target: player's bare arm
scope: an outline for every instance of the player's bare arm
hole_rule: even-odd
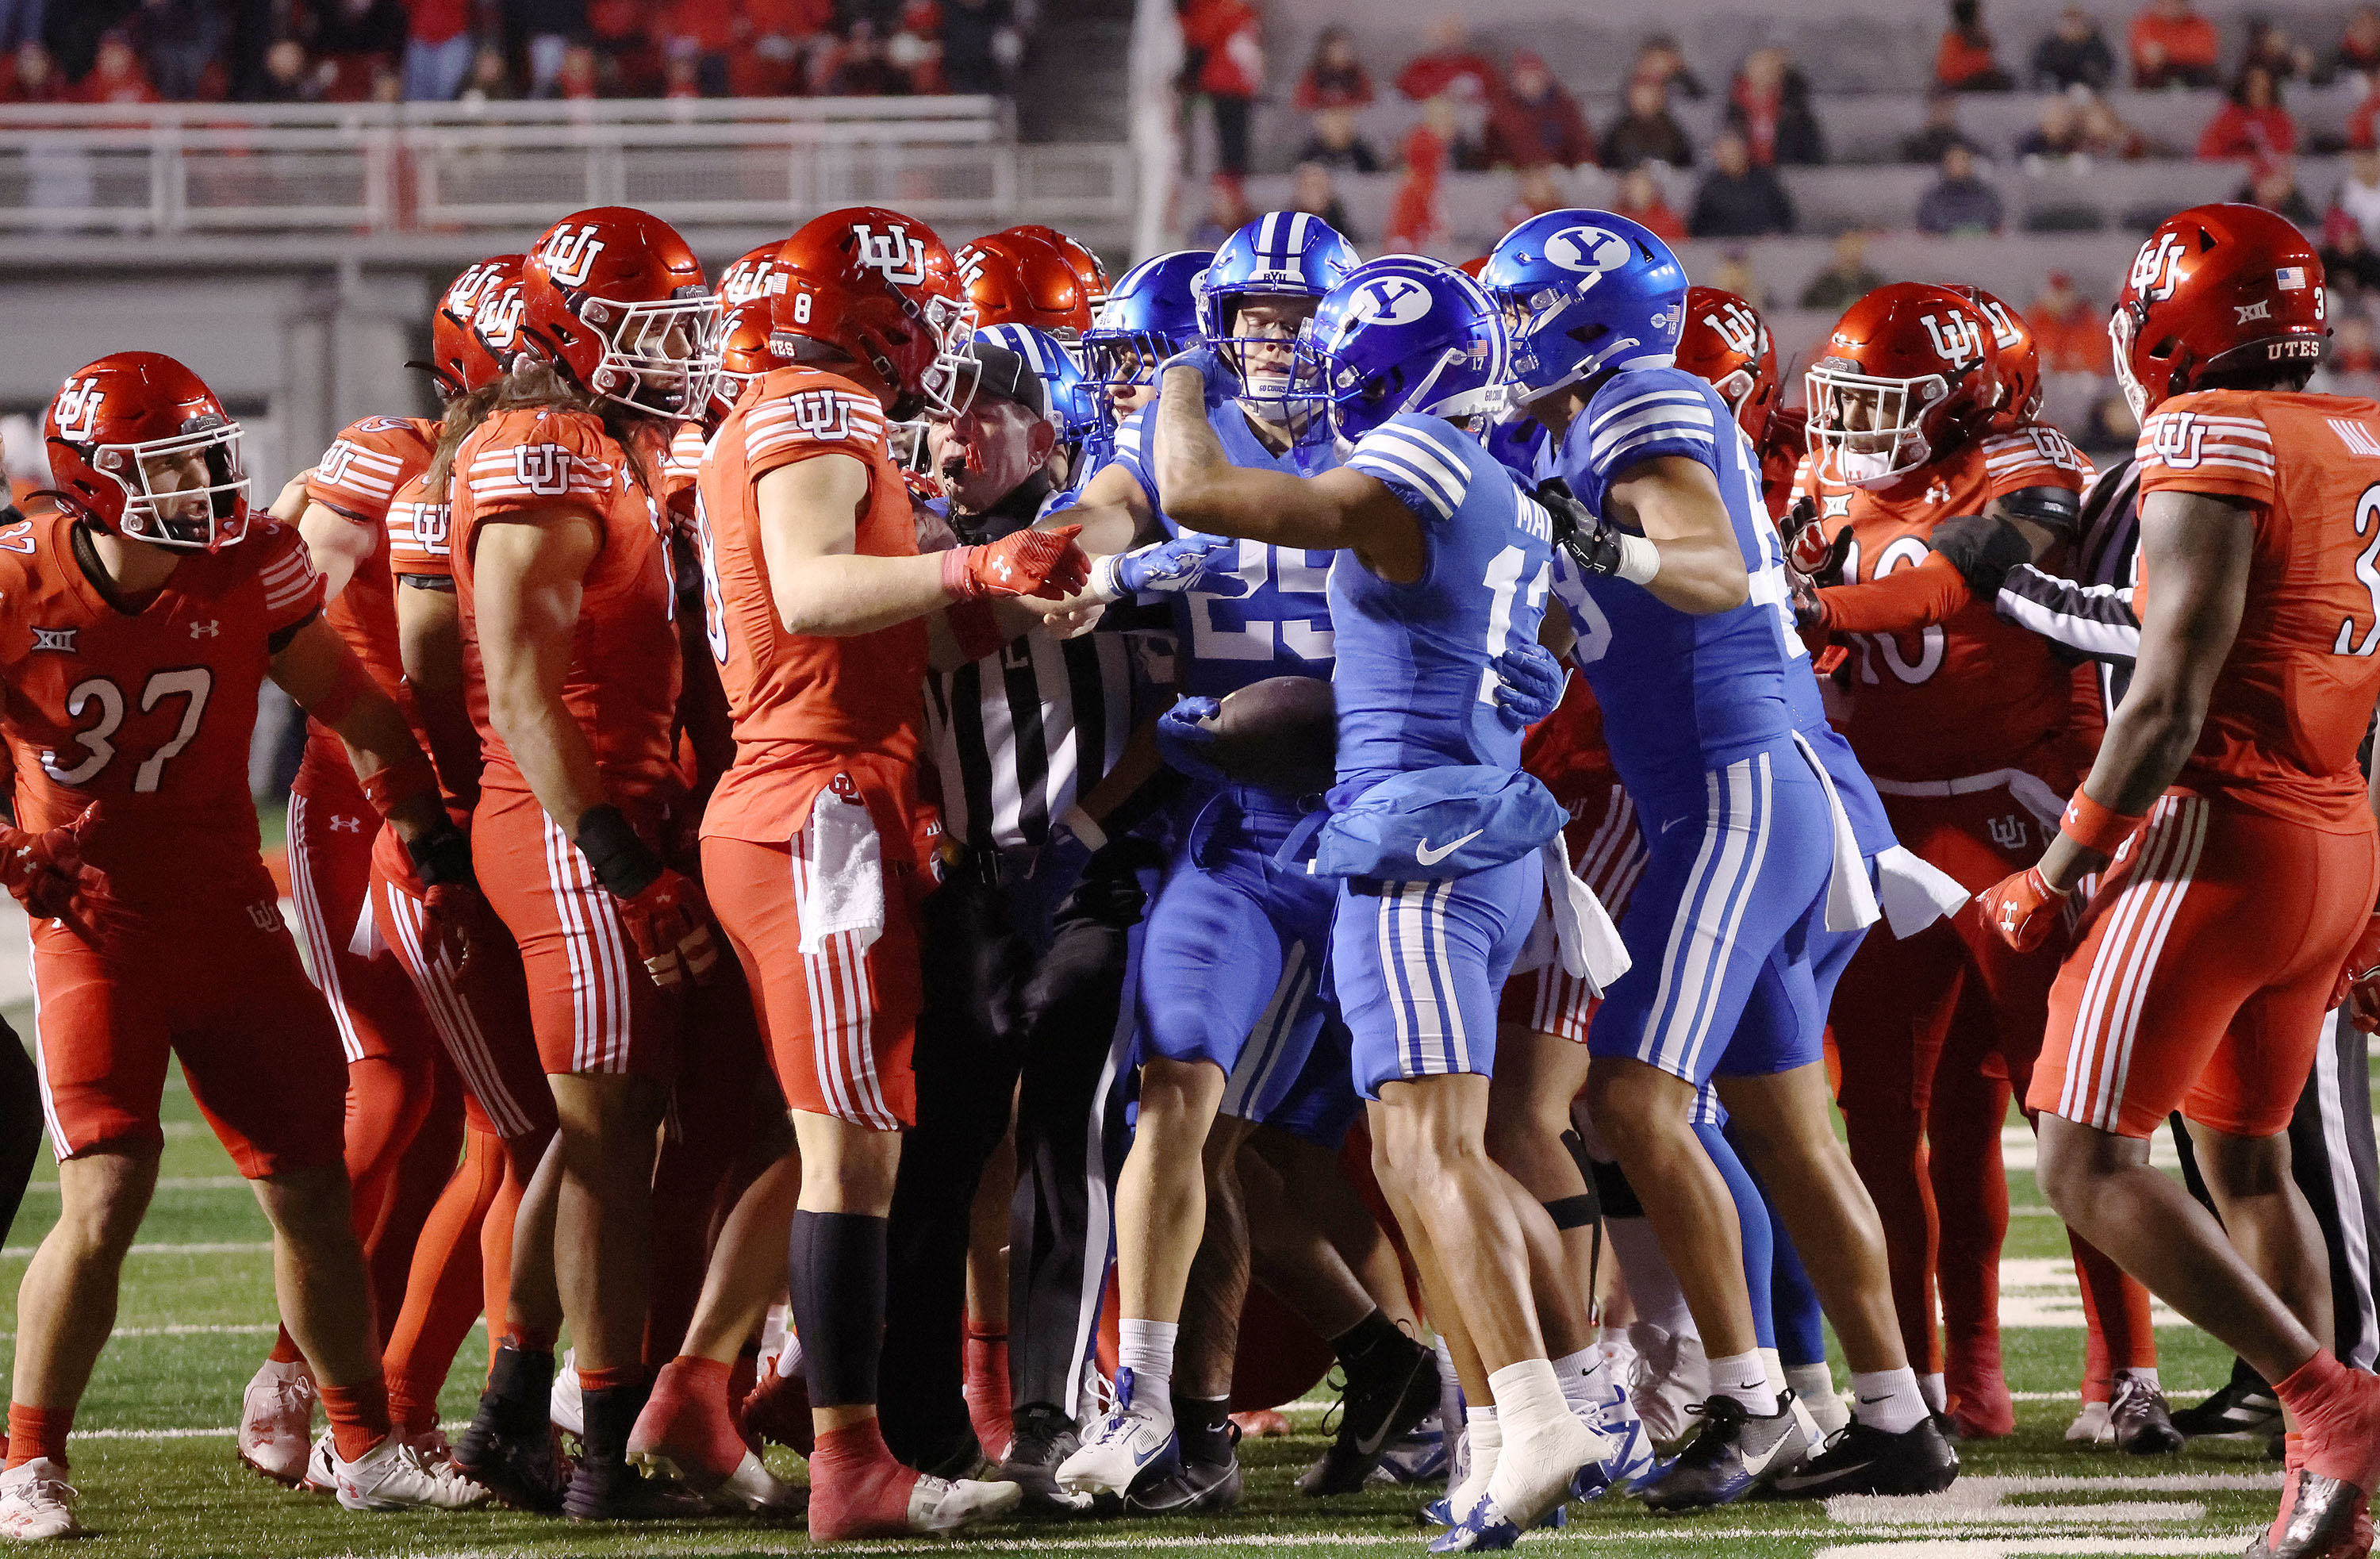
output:
[[[1158,481],[1170,517],[1185,528],[1275,544],[1320,550],[1353,550],[1367,569],[1394,583],[1418,579],[1427,560],[1419,521],[1385,483],[1367,474],[1342,469],[1309,480],[1281,471],[1236,467],[1230,462],[1205,412],[1203,376],[1196,367],[1176,366],[1166,372],[1161,385],[1156,446]]]
[[[473,793],[481,763],[480,742],[466,700],[459,603],[451,579],[434,576],[401,575],[395,599],[401,664],[431,749],[430,754],[450,793],[467,797]]]
[[[377,542],[376,528],[354,520],[321,502],[307,502],[297,522],[317,570],[324,581],[325,602],[336,599],[358,567],[370,558]]]
[[[1648,579],[1639,580],[1656,598],[1679,610],[1700,615],[1728,611],[1749,601],[1750,581],[1714,472],[1701,462],[1676,456],[1659,456],[1629,469],[1611,483],[1607,495],[1608,518],[1617,525],[1635,529],[1658,554],[1658,567]]]
[[[2154,579],[2141,632],[2141,653],[2129,688],[2113,717],[2082,792],[2092,802],[2121,817],[2142,816],[2173,780],[2196,743],[2212,691],[2232,645],[2244,606],[2254,542],[2254,507],[2241,500],[2164,489],[2145,495],[2140,507],[2143,579]],[[2106,860],[2061,831],[2046,850],[2038,871],[2053,891],[2062,894]]]
[[[375,780],[398,786],[388,797],[386,816],[407,845],[451,827],[433,778],[426,786],[404,776],[427,765],[400,708],[370,677],[346,644],[319,615],[303,624],[270,661],[273,679],[298,703],[321,718],[339,735],[368,797],[376,795]]]
[[[1079,526],[1078,543],[1087,554],[1096,556],[1123,552],[1158,535],[1159,530],[1143,489],[1128,469],[1113,461],[1093,476],[1075,504],[1049,517],[1043,528],[1067,524]]]
[[[491,720],[545,812],[575,835],[583,814],[608,800],[590,744],[562,698],[584,591],[584,579],[602,543],[597,521],[581,512],[528,511],[486,524],[475,533],[476,616]]]

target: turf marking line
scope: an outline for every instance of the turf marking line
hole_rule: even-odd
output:
[[[2168,1474],[2101,1477],[1966,1475],[1942,1493],[1915,1496],[1842,1495],[1825,1501],[1829,1520],[1852,1527],[2101,1525],[2204,1520],[2205,1505],[2198,1501],[2124,1501],[2093,1497],[2121,1493],[2171,1493],[2279,1491],[2279,1472]],[[2067,1503],[2015,1505],[2008,1501],[2017,1495],[2058,1495]]]
[[[273,1248],[270,1240],[237,1242],[162,1243],[140,1243],[128,1248],[129,1256],[245,1254],[270,1253]],[[37,1251],[38,1246],[10,1246],[0,1248],[0,1258],[26,1260]]]
[[[1834,1545],[1819,1549],[1812,1559],[2012,1559],[2019,1555],[2188,1555],[2238,1553],[2241,1544],[2257,1535],[2254,1529],[2242,1529],[2231,1535],[2209,1539],[2031,1538],[1924,1540]]]

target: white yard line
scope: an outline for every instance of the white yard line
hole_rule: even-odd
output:
[[[248,1189],[251,1183],[239,1175],[163,1177],[157,1181],[155,1188],[160,1191],[207,1191]],[[60,1184],[54,1180],[34,1180],[26,1187],[28,1194],[57,1195]]]
[[[133,1256],[158,1255],[203,1255],[270,1253],[273,1248],[272,1241],[179,1243],[140,1243],[129,1248],[128,1254]],[[0,1259],[30,1260],[38,1248],[34,1246],[10,1246],[0,1248]]]

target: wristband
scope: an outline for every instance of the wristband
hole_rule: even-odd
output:
[[[1086,592],[1101,604],[1114,603],[1126,594],[1118,582],[1118,571],[1123,554],[1113,554],[1096,559]]]
[[[574,842],[600,883],[617,898],[632,899],[657,880],[664,868],[661,858],[638,835],[616,806],[605,803],[586,810],[578,821]]]
[[[2078,785],[2060,820],[2060,831],[2079,845],[2100,855],[2111,857],[2144,819],[2119,814],[2093,799]]]
[[[360,780],[360,786],[369,803],[384,818],[394,810],[424,795],[437,797],[440,784],[431,761],[416,748],[398,761]]]
[[[992,603],[980,600],[965,600],[955,603],[946,609],[945,618],[962,655],[968,661],[978,660],[998,652],[1003,643]]]
[[[418,877],[424,888],[450,883],[468,883],[473,881],[472,861],[467,834],[450,822],[431,834],[404,843]]]
[[[941,581],[943,589],[957,602],[975,601],[985,593],[980,581],[973,575],[970,554],[980,549],[963,545],[944,551],[941,555]]]
[[[1623,531],[1614,530],[1620,548],[1619,565],[1614,571],[1617,578],[1640,586],[1647,586],[1658,573],[1661,564],[1658,547],[1648,539]]]

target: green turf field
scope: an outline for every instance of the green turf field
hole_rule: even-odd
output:
[[[84,1522],[101,1535],[72,1552],[96,1559],[128,1555],[767,1554],[808,1547],[802,1530],[722,1520],[604,1529],[496,1512],[432,1517],[347,1515],[328,1499],[281,1491],[238,1467],[231,1445],[241,1390],[269,1344],[273,1316],[266,1224],[176,1078],[165,1102],[167,1142],[158,1200],[126,1273],[119,1324],[79,1418],[72,1461]],[[2079,1325],[2036,1324],[2009,1332],[2008,1367],[2022,1427],[2011,1440],[1965,1450],[1966,1473],[1949,1494],[1921,1501],[1841,1500],[1821,1504],[1767,1504],[1686,1519],[1654,1520],[1625,1500],[1574,1507],[1568,1530],[1532,1537],[1529,1549],[1706,1553],[1723,1545],[1746,1559],[1803,1559],[1856,1547],[1866,1559],[1995,1559],[1998,1554],[2236,1553],[2271,1515],[2277,1478],[2258,1446],[2221,1443],[2182,1457],[2151,1462],[2063,1444],[2084,1335]],[[1318,1402],[1297,1406],[1298,1435],[1245,1444],[1249,1497],[1231,1516],[1211,1521],[994,1529],[969,1543],[855,1544],[851,1553],[931,1547],[1058,1554],[1171,1550],[1220,1554],[1423,1551],[1419,1492],[1382,1492],[1318,1505],[1296,1495],[1291,1480],[1320,1447]],[[2005,1303],[2011,1320],[2058,1322],[2079,1311],[2059,1224],[2045,1213],[2027,1170],[2016,1170]],[[0,1325],[13,1326],[16,1285],[31,1248],[56,1215],[54,1166],[44,1159],[0,1261]],[[2228,1362],[2204,1337],[2180,1326],[2161,1329],[2164,1378],[2179,1405],[2222,1380]],[[476,1392],[475,1337],[443,1404],[449,1419],[467,1415]],[[798,1459],[777,1449],[780,1473],[798,1478]]]

